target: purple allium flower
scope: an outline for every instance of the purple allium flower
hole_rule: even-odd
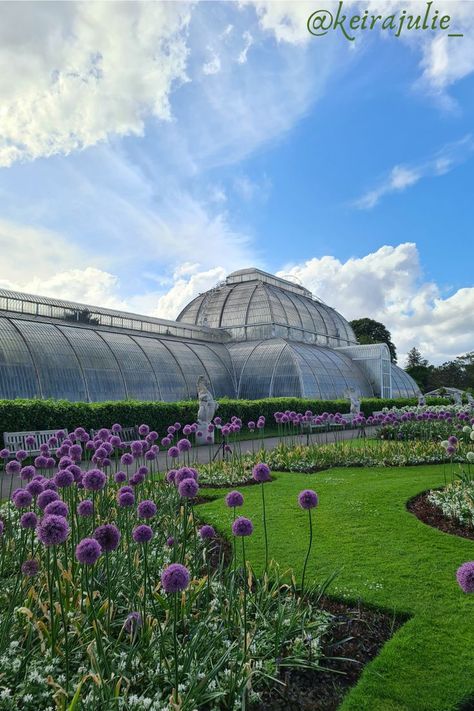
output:
[[[130,634],[135,634],[142,625],[142,618],[139,612],[130,612],[127,617],[123,626],[126,632]]]
[[[298,500],[299,506],[303,509],[308,510],[314,508],[318,505],[318,497],[317,493],[312,490],[302,490],[298,496]]]
[[[191,478],[187,478],[182,481],[181,482],[178,487],[179,495],[184,498],[188,498],[191,499],[195,497],[199,489],[199,485],[195,480]]]
[[[0,458],[6,460],[9,458],[10,454],[10,450],[6,448],[0,450]]]
[[[83,477],[83,482],[85,489],[93,491],[98,491],[104,488],[106,481],[106,476],[101,470],[93,469],[86,472]]]
[[[25,444],[29,447],[33,446],[35,443],[35,437],[32,435],[27,435],[25,438]]]
[[[128,491],[119,491],[117,495],[117,501],[119,506],[123,508],[126,507],[130,507],[134,505],[135,501],[135,497],[133,493]]]
[[[94,565],[100,556],[102,551],[98,542],[93,538],[83,538],[77,545],[75,551],[75,556],[79,563],[87,565]]]
[[[144,482],[145,477],[137,472],[130,477],[130,484],[135,487]]]
[[[32,496],[30,492],[24,489],[18,489],[12,496],[12,500],[14,504],[17,509],[27,508],[31,505],[32,501]]]
[[[56,492],[57,490],[57,486],[54,480],[49,479],[45,479],[43,482],[43,489],[46,490],[51,490]]]
[[[179,452],[188,452],[192,447],[191,443],[188,439],[184,438],[183,438],[178,441],[177,445]]]
[[[5,469],[7,474],[11,475],[15,475],[19,473],[21,469],[21,465],[19,461],[15,460],[14,460],[7,462]]]
[[[156,459],[157,455],[156,451],[152,450],[150,450],[145,453],[145,460],[148,461],[153,461]]]
[[[35,479],[34,479],[26,485],[26,490],[30,492],[30,493],[33,497],[37,497],[43,491],[43,487],[40,481]]]
[[[141,518],[148,519],[152,518],[156,515],[157,511],[157,506],[153,501],[149,500],[142,500],[138,505],[138,517]]]
[[[175,593],[183,591],[188,587],[190,580],[190,575],[188,569],[184,566],[178,563],[173,563],[164,570],[161,575],[161,581],[163,589],[168,593]]]
[[[452,435],[448,438],[448,440],[449,444],[455,446],[458,444],[458,439],[456,436]]]
[[[148,425],[146,424],[141,424],[138,429],[138,431],[141,436],[145,436],[149,434],[150,429]]]
[[[67,504],[61,500],[57,500],[52,502],[51,502],[45,507],[44,512],[47,515],[51,515],[51,514],[67,518],[69,511]]]
[[[29,529],[33,530],[36,528],[38,521],[37,515],[32,511],[24,513],[21,517],[20,522],[21,527],[25,529]]]
[[[124,482],[127,480],[127,476],[125,472],[121,471],[117,471],[114,477],[115,482],[119,484]]]
[[[112,433],[117,434],[121,432],[122,431],[122,427],[120,424],[116,423],[112,425],[111,429]]]
[[[171,443],[172,439],[169,437],[163,437],[161,441],[161,445],[164,447],[169,447],[169,446]]]
[[[183,467],[176,471],[176,475],[174,480],[176,485],[177,485],[186,479],[193,479],[197,481],[197,471],[189,467]]]
[[[58,430],[55,435],[57,439],[61,441],[62,440],[66,437],[66,432],[63,430]]]
[[[175,446],[173,446],[169,448],[168,452],[168,456],[172,459],[178,458],[179,456],[179,451],[177,447]]]
[[[37,528],[37,535],[39,540],[46,546],[52,546],[61,544],[65,542],[69,534],[70,530],[67,521],[64,517],[55,515],[45,515],[40,521]]]
[[[217,425],[220,425],[222,422],[222,418],[218,416],[217,415],[214,419],[214,423]]]
[[[23,449],[21,449],[16,452],[16,458],[20,463],[28,457],[28,453]]]
[[[134,457],[131,453],[125,452],[121,457],[121,464],[124,466],[128,466],[132,465],[134,461]]]
[[[191,425],[186,424],[183,428],[183,435],[186,437],[192,434],[192,430],[190,426]]]
[[[234,522],[232,526],[232,531],[234,536],[241,537],[250,536],[253,531],[253,525],[251,520],[247,518],[243,517],[238,517]]]
[[[462,564],[458,569],[456,573],[457,581],[462,590],[466,593],[474,593],[474,561],[470,561]]]
[[[455,446],[449,445],[446,449],[447,454],[451,456],[452,455],[456,452]]]
[[[37,560],[33,559],[28,560],[24,561],[21,567],[21,572],[27,577],[33,577],[37,575],[39,571],[39,564]]]
[[[75,464],[72,464],[68,469],[72,474],[75,482],[78,482],[82,480],[82,471],[80,467]]]
[[[110,431],[106,428],[102,428],[98,431],[97,435],[99,439],[103,441],[107,441],[110,435]]]
[[[72,472],[68,469],[62,469],[55,475],[54,480],[56,484],[59,488],[65,488],[71,486],[74,481],[74,476]]]
[[[199,533],[200,537],[204,540],[208,539],[212,539],[216,537],[216,533],[214,528],[210,525],[204,525],[200,528]]]
[[[270,469],[265,463],[261,462],[256,464],[253,468],[252,473],[254,480],[260,483],[266,482],[270,480]]]
[[[88,517],[93,515],[93,503],[90,499],[85,499],[78,504],[77,509],[77,514],[82,517]]]
[[[48,504],[54,501],[59,500],[59,496],[56,491],[49,489],[45,489],[39,494],[37,499],[37,503],[40,509],[44,510]]]
[[[102,446],[101,446],[96,449],[95,454],[95,460],[98,461],[105,459],[107,457],[108,453],[106,448]]]
[[[244,502],[244,498],[242,494],[238,491],[229,492],[225,498],[226,504],[229,508],[241,507]]]
[[[177,472],[176,470],[172,469],[167,472],[166,477],[167,482],[171,484],[174,483],[176,478]]]
[[[150,541],[153,536],[153,531],[151,527],[142,523],[133,529],[132,536],[135,542],[140,543],[146,543]]]
[[[155,441],[159,438],[158,432],[154,431],[149,432],[149,433],[146,438],[148,442],[157,442]]]
[[[253,421],[249,421],[248,424],[248,428],[251,432],[252,431],[255,429],[256,425],[257,424]]]
[[[171,548],[172,547],[174,546],[174,538],[171,536],[167,538],[166,545]]]
[[[136,440],[138,441],[133,441],[130,446],[132,454],[135,456],[140,456],[142,452],[142,440]]]
[[[121,534],[117,526],[113,524],[104,524],[95,529],[93,536],[99,544],[102,550],[108,552],[116,550],[120,542]]]
[[[111,444],[113,448],[120,448],[121,444],[121,438],[117,435],[113,435],[110,439],[110,444]]]
[[[128,485],[125,485],[121,487],[118,492],[120,494],[126,492],[134,493],[134,490],[132,486]]]
[[[25,481],[31,481],[35,475],[36,471],[35,467],[31,465],[27,465],[21,469],[20,474],[21,479]]]
[[[174,426],[170,425],[167,429],[168,434],[172,436],[174,435],[175,431],[176,431]]]

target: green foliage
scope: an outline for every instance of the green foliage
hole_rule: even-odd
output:
[[[89,429],[97,429],[101,427],[110,427],[117,422],[124,426],[134,426],[145,422],[162,435],[169,425],[177,421],[183,425],[195,421],[198,407],[197,401],[164,402],[116,401],[95,403],[73,402],[63,400],[18,399],[14,400],[0,400],[0,433],[18,431],[45,430],[65,427],[70,431],[79,426]],[[275,411],[294,410],[300,412],[311,410],[314,414],[343,412],[349,412],[348,400],[335,400],[327,401],[292,398],[273,398],[258,400],[235,400],[223,398],[219,400],[218,414],[225,422],[233,415],[240,417],[244,423],[264,415],[270,428],[274,425],[274,416]],[[362,410],[366,416],[385,407],[415,405],[417,399],[411,398],[385,400],[373,398],[362,401]],[[441,404],[440,399],[433,400],[433,404]]]
[[[397,363],[396,347],[392,341],[390,331],[381,323],[370,318],[353,319],[350,324],[353,329],[359,343],[364,344],[386,343],[389,349],[392,362]]]

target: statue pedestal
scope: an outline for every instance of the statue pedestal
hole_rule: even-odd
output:
[[[214,444],[214,430],[209,433],[208,427],[210,423],[198,422],[198,427],[196,431],[196,443],[198,446]]]

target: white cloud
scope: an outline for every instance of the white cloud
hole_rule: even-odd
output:
[[[202,68],[205,75],[213,75],[219,73],[221,69],[221,63],[220,58],[214,51],[210,50],[212,55],[210,60],[204,64]]]
[[[285,267],[279,275],[291,274],[328,304],[334,307],[350,320],[356,318],[369,317],[384,323],[391,332],[399,353],[399,362],[404,363],[406,353],[415,344],[431,362],[439,363],[473,349],[474,315],[474,287],[463,288],[448,296],[444,296],[439,286],[435,283],[423,281],[418,250],[414,243],[404,243],[394,247],[385,245],[375,252],[360,258],[351,258],[343,262],[331,256],[311,259],[303,263]]]
[[[400,192],[416,184],[423,178],[435,177],[444,175],[457,166],[469,159],[474,150],[474,139],[471,135],[467,135],[463,139],[445,146],[433,156],[417,164],[411,165],[397,165],[392,168],[388,176],[382,179],[379,185],[366,193],[354,202],[355,206],[361,209],[371,209],[385,196],[394,192]]]
[[[185,81],[186,49],[186,29],[189,19],[189,3],[119,3],[101,2],[41,3],[5,3],[2,8],[2,22],[0,26],[0,95],[2,99],[0,110],[1,139],[0,144],[0,165],[7,166],[16,161],[69,152],[96,144],[112,135],[142,134],[146,116],[162,119],[170,118],[169,96],[174,83]]]

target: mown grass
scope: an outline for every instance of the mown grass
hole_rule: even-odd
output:
[[[322,581],[337,569],[338,575],[328,592],[335,597],[377,606],[398,613],[409,614],[410,618],[386,644],[377,658],[367,665],[358,684],[345,698],[340,711],[455,711],[466,698],[474,697],[474,595],[465,595],[458,587],[455,578],[456,569],[463,562],[474,559],[474,542],[443,533],[422,523],[406,510],[406,502],[420,491],[444,484],[443,466],[418,466],[404,468],[336,469],[316,474],[277,473],[275,482],[266,485],[267,519],[271,556],[284,568],[292,568],[300,577],[307,544],[307,514],[297,507],[297,493],[304,488],[314,488],[320,496],[320,505],[314,512],[315,531],[314,546],[307,573],[307,579]],[[247,553],[256,571],[262,571],[264,556],[261,516],[261,493],[258,486],[243,489],[245,503],[240,512],[254,520],[255,534],[248,542]],[[200,507],[199,517],[215,525],[225,535],[230,536],[231,513],[223,503],[224,491],[204,491],[217,498]]]

